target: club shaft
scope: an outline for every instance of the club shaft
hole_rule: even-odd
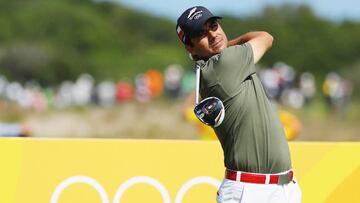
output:
[[[199,96],[200,80],[200,66],[198,65],[196,65],[196,83],[195,98],[195,104],[198,104],[199,102]]]

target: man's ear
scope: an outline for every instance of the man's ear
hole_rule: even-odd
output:
[[[200,60],[200,57],[199,57],[195,54],[194,47],[190,45],[186,44],[185,47],[185,49],[189,52],[189,56],[191,59],[197,61],[195,60]]]
[[[187,44],[185,44],[185,49],[191,54],[195,54],[193,53],[194,51],[193,47]]]

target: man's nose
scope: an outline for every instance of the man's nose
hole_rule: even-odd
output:
[[[216,37],[216,31],[208,30],[208,34],[207,32],[209,38],[210,38],[212,39]]]

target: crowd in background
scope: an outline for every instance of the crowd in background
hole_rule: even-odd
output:
[[[93,105],[107,107],[121,104],[129,101],[148,102],[155,98],[162,97],[169,99],[176,99],[185,97],[194,90],[195,84],[195,74],[193,70],[185,69],[181,65],[174,64],[169,66],[162,72],[151,68],[147,72],[138,74],[134,79],[126,79],[116,82],[108,80],[97,82],[94,77],[88,74],[82,74],[74,81],[65,81],[54,87],[42,87],[35,81],[29,81],[24,84],[14,81],[10,81],[4,76],[0,75],[0,98],[1,102],[8,102],[15,103],[22,108],[40,112],[48,110],[50,108],[63,108]],[[310,103],[316,94],[316,80],[313,74],[308,72],[298,73],[290,66],[280,62],[273,65],[273,67],[261,68],[258,71],[268,97],[272,100],[282,105],[290,106],[294,108],[301,108]],[[349,103],[352,91],[352,86],[351,81],[344,79],[337,73],[332,72],[327,75],[325,80],[322,84],[322,92],[330,108],[344,110]],[[16,126],[11,123],[0,123],[0,136],[13,136],[17,134],[24,134],[24,130],[20,125],[16,132]]]
[[[297,74],[293,68],[287,64],[279,62],[275,64],[272,68],[264,68],[259,71],[260,78],[263,84],[269,98],[276,101],[281,104],[295,108],[301,108],[309,104],[313,99],[316,94],[317,89],[315,76],[309,72],[304,72]],[[332,109],[344,110],[349,105],[353,89],[351,81],[342,77],[338,74],[334,72],[329,72],[326,76],[321,88],[322,94],[326,100],[328,105]]]
[[[78,106],[96,105],[103,106],[110,106],[133,100],[140,102],[147,102],[154,98],[163,97],[174,99],[181,97],[192,91],[195,85],[195,75],[190,70],[186,71],[179,65],[169,65],[163,73],[155,69],[151,69],[144,73],[139,74],[132,80],[126,79],[116,82],[108,80],[96,82],[93,76],[86,74],[82,74],[74,81],[65,81],[55,87],[49,87],[43,88],[35,81],[29,81],[24,84],[14,81],[8,81],[5,76],[0,76],[0,100],[17,104],[22,108],[37,111],[44,111],[50,108],[64,108]]]

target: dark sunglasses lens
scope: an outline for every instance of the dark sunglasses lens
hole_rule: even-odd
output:
[[[212,31],[216,31],[218,28],[218,24],[216,20],[213,24],[210,24],[210,28]]]
[[[217,19],[212,19],[208,22],[207,27],[207,29],[212,31],[216,31],[218,27],[218,23]]]
[[[194,36],[195,37],[204,37],[208,31],[216,31],[218,28],[218,20],[216,19],[212,19],[206,23],[203,29],[197,32]]]

